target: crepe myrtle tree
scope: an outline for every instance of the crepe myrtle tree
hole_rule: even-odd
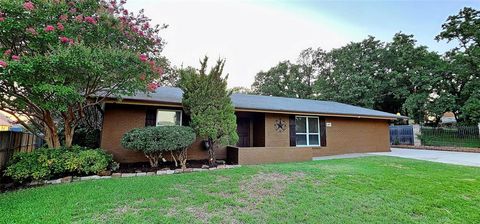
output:
[[[31,127],[24,118],[35,127],[44,131],[45,140],[49,147],[56,148],[60,147],[59,129],[64,130],[66,148],[71,146],[74,131],[80,120],[86,116],[84,112],[87,108],[97,106],[110,97],[118,97],[122,95],[131,95],[138,91],[153,91],[158,85],[163,69],[157,62],[161,59],[160,53],[164,43],[158,34],[166,25],[151,26],[147,17],[141,11],[136,15],[124,8],[125,1],[81,0],[54,0],[50,1],[38,0],[0,0],[0,49],[3,53],[0,57],[0,109],[12,115],[27,128]]]
[[[124,148],[135,151],[143,152],[149,161],[152,167],[158,167],[159,162],[164,158],[163,155],[169,152],[175,162],[175,166],[177,166],[177,160],[180,162],[182,169],[186,169],[187,153],[187,149],[195,140],[196,136],[192,128],[185,126],[159,126],[155,127],[137,128],[126,133],[122,138],[121,143]]]
[[[201,67],[198,71],[192,68],[188,68],[180,71],[180,77],[179,86],[184,92],[182,102],[185,111],[191,118],[190,125],[195,131],[198,137],[205,139],[206,144],[209,154],[209,162],[210,166],[216,166],[216,161],[215,151],[221,145],[236,144],[238,140],[236,120],[234,108],[230,98],[232,92],[227,89],[227,81],[228,75],[224,78],[222,76],[225,60],[218,60],[216,65],[207,73],[207,65],[208,59],[206,56],[201,62]]]

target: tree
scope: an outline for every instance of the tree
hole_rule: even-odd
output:
[[[187,149],[196,139],[195,134],[192,128],[184,126],[158,126],[156,127],[136,128],[124,134],[121,141],[122,146],[127,149],[136,151],[143,152],[150,162],[151,167],[158,167],[159,162],[163,157],[163,153],[171,151],[170,152],[177,166],[177,160],[175,157],[174,151],[179,151],[177,155],[180,160],[183,169],[185,168],[186,160],[187,159],[186,155]]]
[[[480,108],[478,104],[480,95],[480,37],[479,33],[480,27],[480,11],[465,6],[457,15],[449,16],[447,20],[442,26],[442,32],[435,38],[439,41],[444,40],[448,42],[454,41],[458,45],[446,53],[445,59],[449,65],[443,74],[443,79],[439,87],[441,90],[438,95],[445,95],[455,101],[451,108],[458,122],[475,123],[480,122],[476,108]]]
[[[246,87],[238,86],[240,87],[234,87],[229,90],[233,92],[231,93],[237,93],[248,94],[252,93],[252,90]]]
[[[387,84],[383,92],[383,97],[379,109],[395,113],[400,112],[404,113],[412,118],[418,123],[423,122],[427,116],[437,117],[439,121],[444,112],[448,110],[451,102],[445,97],[438,97],[438,84],[442,79],[441,74],[446,64],[437,53],[429,51],[426,46],[418,46],[413,36],[401,33],[396,33],[393,38],[393,41],[386,44],[386,50],[384,60],[384,69],[388,71],[384,77],[380,77],[382,82]]]
[[[207,73],[207,65],[208,59],[206,56],[201,62],[201,66],[199,70],[188,68],[180,71],[180,80],[179,87],[184,91],[182,102],[185,112],[191,117],[190,125],[195,131],[197,136],[206,140],[208,147],[210,165],[214,166],[216,163],[215,151],[222,145],[235,144],[238,140],[238,136],[236,130],[236,119],[234,107],[230,98],[231,92],[227,90],[227,82],[228,74],[224,79],[222,76],[225,60],[218,60],[216,65]]]
[[[45,139],[49,147],[58,148],[60,145],[59,126],[63,125],[66,147],[71,146],[75,129],[84,116],[86,108],[98,106],[107,98],[133,94],[137,91],[154,90],[158,85],[157,79],[163,70],[156,62],[164,44],[158,32],[167,26],[150,27],[148,18],[141,12],[136,16],[124,8],[125,0],[119,3],[94,0],[71,1],[13,0],[0,0],[0,49],[4,52],[0,64],[0,91],[3,95],[0,99],[0,109],[17,118],[26,127],[30,127],[18,117],[26,117],[35,127],[44,130]]]
[[[307,72],[310,70],[303,70],[301,66],[292,63],[288,61],[283,61],[274,67],[270,68],[266,73],[262,71],[256,74],[254,83],[252,85],[252,89],[254,93],[264,95],[301,98],[309,98],[311,94],[311,89],[309,77],[311,77],[311,74],[307,75],[303,72]]]
[[[301,52],[297,60],[297,63],[300,67],[300,72],[303,77],[302,81],[302,85],[300,85],[304,90],[305,98],[315,98],[314,84],[317,78],[319,73],[325,70],[327,66],[325,63],[326,51],[320,48],[316,49],[311,48],[307,48]]]
[[[176,66],[172,65],[170,61],[166,58],[165,57],[161,57],[157,59],[157,65],[162,68],[163,68],[163,73],[160,77],[158,81],[158,84],[162,86],[178,86],[179,78],[179,70]]]
[[[371,37],[357,43],[351,43],[344,47],[332,50],[315,61],[320,65],[316,71],[319,75],[316,82],[314,94],[320,99],[337,101],[393,113],[406,113],[419,122],[424,120],[426,115],[437,117],[442,114],[441,107],[448,108],[450,101],[445,97],[436,97],[437,85],[441,78],[440,73],[445,65],[438,54],[430,51],[424,46],[417,46],[413,36],[397,32],[391,42],[384,43]]]
[[[324,58],[324,69],[320,70],[317,79],[314,92],[317,93],[317,99],[330,100],[371,108],[376,108],[381,100],[384,87],[379,77],[383,77],[385,72],[383,68],[383,57],[385,53],[385,47],[383,43],[370,36],[370,37],[360,42],[352,43],[338,49],[331,50]]]

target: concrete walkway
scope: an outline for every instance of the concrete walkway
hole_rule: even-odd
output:
[[[472,166],[480,167],[480,153],[455,152],[443,151],[425,150],[413,149],[409,149],[391,148],[391,152],[362,153],[358,153],[339,155],[318,157],[314,157],[313,160],[325,160],[332,159],[353,158],[378,155],[381,156],[390,156],[421,160],[436,162],[451,164],[461,165]]]
[[[424,150],[414,149],[408,149],[392,148],[390,152],[367,153],[370,155],[392,156],[406,158],[422,160],[459,165],[474,166],[480,167],[480,153],[455,152],[445,151]]]

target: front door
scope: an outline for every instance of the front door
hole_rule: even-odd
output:
[[[248,118],[238,118],[237,121],[237,133],[239,137],[239,140],[237,144],[238,147],[250,147],[250,119]]]

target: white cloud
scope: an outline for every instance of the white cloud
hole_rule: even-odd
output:
[[[317,15],[313,16],[307,12],[295,10],[281,5],[275,5],[271,2],[227,1],[216,1],[130,0],[126,7],[131,10],[145,9],[145,14],[152,19],[152,24],[161,24],[165,23],[170,26],[162,32],[162,37],[168,42],[163,53],[174,65],[199,66],[199,59],[206,55],[211,58],[211,65],[217,57],[226,58],[225,72],[229,74],[228,86],[244,86],[248,87],[252,84],[255,74],[261,70],[266,70],[282,60],[295,60],[301,50],[310,47],[321,47],[328,50],[343,45],[353,38],[347,34],[342,34],[341,29],[335,24],[323,19]]]

